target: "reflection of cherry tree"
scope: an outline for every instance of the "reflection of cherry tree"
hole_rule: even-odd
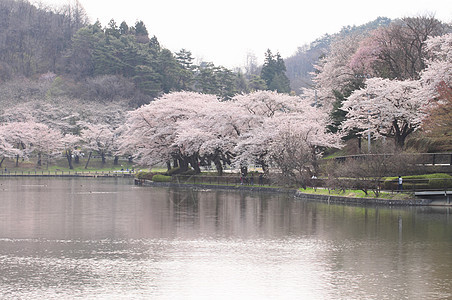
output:
[[[342,109],[348,112],[347,119],[343,125],[343,129],[347,130],[355,128],[361,129],[366,133],[369,131],[376,136],[381,136],[394,138],[396,146],[403,147],[406,137],[419,128],[422,119],[424,115],[422,109],[426,102],[423,98],[416,97],[417,90],[419,85],[418,81],[413,81],[409,80],[401,81],[377,78],[371,78],[366,81],[366,88],[355,91],[344,103]]]

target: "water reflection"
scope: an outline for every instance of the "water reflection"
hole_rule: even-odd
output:
[[[285,195],[239,193],[235,192],[137,187],[122,179],[95,180],[73,179],[2,179],[0,191],[0,267],[2,271],[0,293],[7,298],[135,298],[142,299],[233,298],[238,297],[266,299],[364,299],[386,298],[391,299],[418,298],[441,299],[451,297],[452,227],[449,208],[394,208],[345,206],[301,201]]]

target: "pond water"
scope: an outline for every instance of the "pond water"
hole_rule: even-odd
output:
[[[452,299],[452,219],[450,208],[415,207],[411,208],[367,207],[336,205],[304,201],[285,195],[201,190],[137,187],[127,179],[28,178],[0,178],[0,295],[2,299],[239,299],[356,299]]]

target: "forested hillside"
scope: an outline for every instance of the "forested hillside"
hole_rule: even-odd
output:
[[[37,7],[24,0],[2,0],[0,4],[0,81],[4,82],[23,77],[31,79],[46,78],[58,78],[59,93],[73,98],[107,100],[124,99],[132,108],[141,105],[165,93],[177,91],[191,91],[214,94],[224,99],[228,99],[239,93],[261,90],[271,90],[300,93],[300,88],[309,86],[314,65],[328,50],[331,41],[338,37],[357,31],[365,32],[390,23],[389,19],[381,18],[360,27],[345,27],[340,33],[333,35],[326,35],[307,46],[301,47],[295,55],[284,60],[280,57],[279,53],[273,54],[268,49],[264,65],[259,67],[254,60],[244,70],[230,70],[221,66],[215,66],[213,62],[200,62],[196,65],[190,50],[182,49],[175,53],[162,47],[157,39],[141,20],[133,24],[111,20],[106,26],[97,22],[93,24],[88,21],[83,7],[76,2],[61,8]]]
[[[71,97],[95,99],[109,99],[113,97],[127,98],[132,106],[138,106],[162,94],[172,91],[188,90],[216,94],[223,98],[229,98],[235,94],[247,89],[243,75],[205,61],[195,66],[190,51],[183,49],[176,53],[161,47],[156,36],[151,36],[143,21],[138,21],[132,26],[123,22],[119,24],[113,19],[105,27],[97,21],[93,24],[87,23],[85,10],[79,5],[65,7],[59,10],[52,8],[38,8],[25,1],[4,0],[0,4],[0,80],[4,82],[23,77],[34,79],[41,77],[59,77],[64,83],[62,91]]]
[[[4,81],[19,76],[23,76],[30,77],[34,75],[49,72],[57,72],[62,69],[64,55],[71,45],[71,40],[74,34],[81,28],[87,24],[86,15],[82,7],[78,6],[72,7],[67,7],[58,11],[42,9],[39,9],[25,1],[3,0],[0,3],[0,80]]]

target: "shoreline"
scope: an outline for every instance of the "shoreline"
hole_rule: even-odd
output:
[[[160,187],[180,187],[196,189],[209,189],[216,190],[239,191],[255,192],[278,193],[292,194],[295,198],[310,201],[322,202],[340,204],[368,205],[391,206],[443,206],[448,207],[452,206],[451,204],[434,204],[434,199],[419,199],[399,200],[376,198],[362,198],[348,197],[333,195],[323,195],[304,193],[296,189],[278,188],[272,188],[256,186],[226,186],[220,185],[186,184],[159,182],[155,182],[147,180],[141,181],[135,180],[135,184],[138,185]]]
[[[365,206],[367,205],[390,206],[435,206],[452,207],[452,204],[446,203],[446,201],[420,198],[416,199],[400,200],[377,198],[360,198],[335,195],[326,195],[306,193],[296,189],[284,188],[272,188],[268,187],[243,185],[243,186],[208,185],[204,184],[189,184],[166,182],[155,182],[148,180],[139,180],[134,178],[134,185],[161,187],[176,187],[191,188],[195,190],[206,189],[231,191],[250,192],[278,193],[283,194],[290,194],[295,198],[310,201],[340,204],[359,205]],[[116,174],[100,173],[82,174],[77,174],[35,174],[15,174],[11,175],[1,174],[0,177],[34,177],[55,178],[59,177],[98,178],[132,178],[131,174]]]

